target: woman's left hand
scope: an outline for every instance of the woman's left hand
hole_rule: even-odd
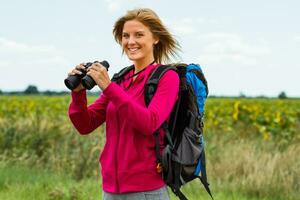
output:
[[[108,73],[105,67],[99,63],[93,63],[87,70],[87,75],[91,76],[96,83],[100,88],[102,91],[106,89],[111,82],[111,81],[109,77]]]

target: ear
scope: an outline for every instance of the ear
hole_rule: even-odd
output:
[[[159,40],[159,38],[155,35],[153,35],[154,43],[154,45],[158,44]]]

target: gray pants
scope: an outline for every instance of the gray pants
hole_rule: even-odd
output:
[[[162,188],[150,191],[138,192],[130,193],[118,194],[108,193],[103,191],[103,200],[170,200],[167,188],[164,186]]]

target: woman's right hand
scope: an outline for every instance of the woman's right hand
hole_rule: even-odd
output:
[[[73,75],[80,75],[83,73],[79,70],[86,70],[85,66],[84,68],[84,63],[82,63],[80,64],[75,66],[75,67],[72,71],[68,73],[68,76]],[[77,92],[81,90],[85,89],[83,85],[80,83],[76,88],[71,91],[73,91]]]

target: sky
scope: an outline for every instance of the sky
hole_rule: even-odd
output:
[[[58,91],[67,90],[63,81],[71,69],[79,63],[97,60],[107,60],[110,64],[109,72],[110,76],[132,63],[122,53],[120,46],[115,42],[112,32],[114,22],[128,10],[144,7],[153,9],[160,17],[165,25],[181,45],[180,57],[171,62],[197,63],[201,65],[209,84],[210,95],[237,96],[243,94],[247,96],[267,96],[274,97],[283,91],[290,97],[300,97],[300,52],[300,0],[253,0],[249,1],[225,0],[186,0],[182,1],[172,0],[72,0],[28,0],[24,1],[10,0],[0,0],[0,72],[2,72],[0,79],[0,91],[24,91],[28,85],[36,85],[40,91],[51,90]],[[92,90],[98,91],[99,87]]]

